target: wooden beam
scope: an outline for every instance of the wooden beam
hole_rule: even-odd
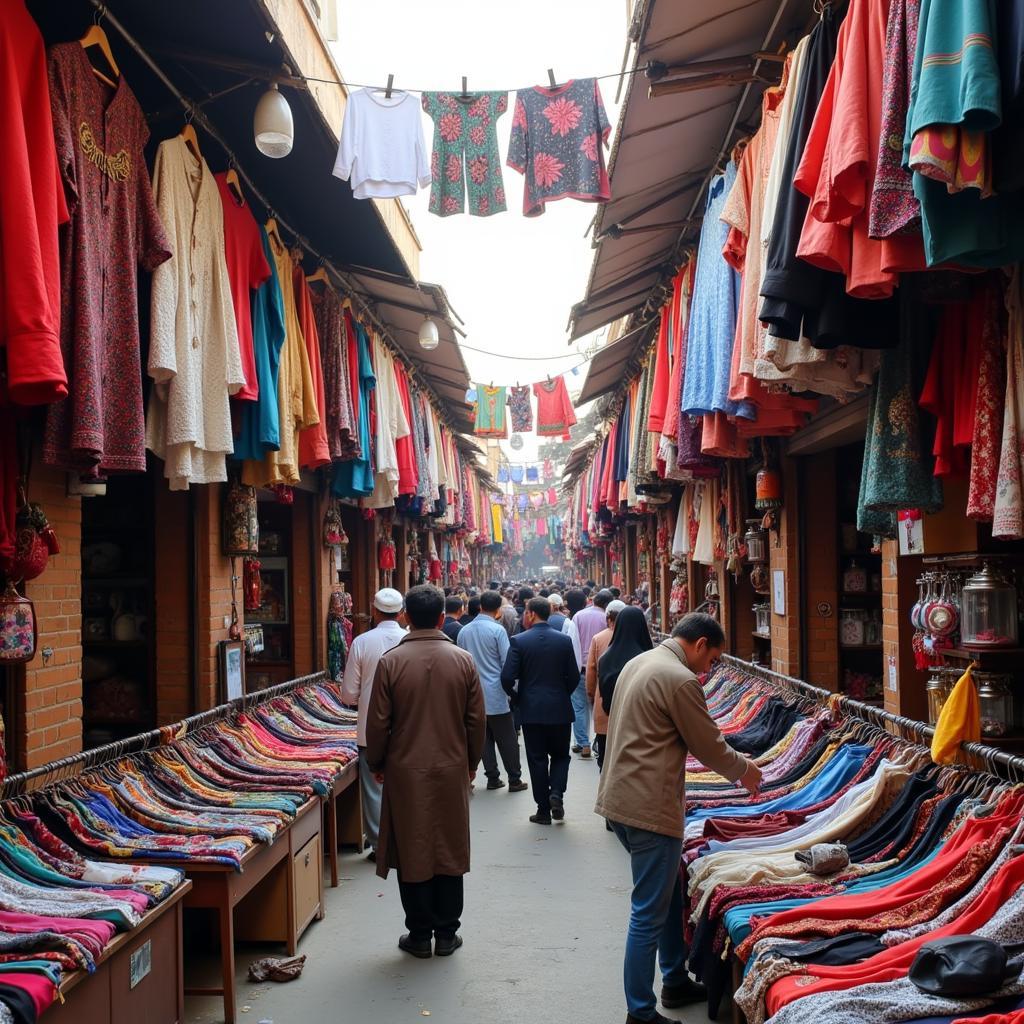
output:
[[[711,88],[747,85],[760,81],[769,83],[775,80],[750,68],[741,71],[704,75],[653,83],[649,88],[649,98],[657,98],[663,96],[702,90]]]

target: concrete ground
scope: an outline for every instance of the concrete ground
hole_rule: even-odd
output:
[[[599,777],[595,762],[573,758],[564,823],[543,828],[527,821],[535,809],[529,792],[486,791],[481,773],[471,803],[473,871],[465,878],[464,947],[448,959],[417,960],[399,951],[396,944],[404,924],[395,875],[383,882],[362,855],[343,856],[339,889],[326,888],[327,917],[307,930],[298,950],[309,958],[300,980],[285,984],[250,984],[244,976],[253,959],[280,951],[247,946],[238,949],[238,1024],[409,1024],[429,1018],[439,1024],[617,1024],[626,1019],[621,986],[622,951],[628,914],[629,870],[628,857],[592,810]],[[222,1020],[220,998],[188,997],[185,1020],[204,1023]],[[683,1011],[662,1011],[674,1021],[707,1021],[706,1008],[702,1005]]]

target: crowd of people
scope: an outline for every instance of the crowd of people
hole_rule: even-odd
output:
[[[646,610],[612,587],[552,579],[518,585],[492,579],[486,587],[443,591],[431,585],[414,586],[405,595],[386,587],[373,596],[373,627],[353,640],[342,683],[343,700],[358,710],[359,763],[365,833],[380,877],[396,869],[407,929],[398,946],[415,957],[449,956],[462,945],[463,877],[470,869],[469,806],[479,764],[483,764],[487,790],[531,791],[535,808],[528,821],[542,827],[563,820],[572,755],[595,760],[600,776],[596,811],[630,856],[633,886],[623,971],[628,1024],[667,1021],[658,1011],[653,982],[657,958],[663,974],[661,1005],[674,1008],[705,997],[704,989],[689,977],[681,921],[683,895],[679,870],[683,839],[686,757],[691,752],[708,768],[756,793],[761,778],[757,766],[729,747],[708,711],[700,678],[722,653],[725,637],[716,619],[700,613],[686,615],[656,644]],[[524,780],[519,738],[523,738],[528,781]]]

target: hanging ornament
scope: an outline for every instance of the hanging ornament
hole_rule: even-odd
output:
[[[385,537],[379,542],[378,549],[378,568],[382,571],[393,571],[396,567],[396,547],[392,537]]]
[[[339,507],[337,503],[332,501],[328,506],[325,512],[323,527],[323,543],[326,548],[334,548],[348,544],[349,540],[345,532]]]
[[[33,604],[29,598],[21,596],[15,588],[14,581],[10,580],[0,598],[0,664],[29,661],[34,657],[38,638],[36,617]]]
[[[248,612],[257,611],[262,607],[261,563],[257,558],[249,556],[243,560],[243,597],[244,609]]]
[[[222,553],[227,556],[257,555],[259,548],[259,530],[257,496],[254,488],[235,481],[228,485],[223,497],[222,510]]]
[[[524,446],[524,441],[521,435],[517,433],[513,433],[510,437],[509,442],[511,448],[515,451],[520,451]]]
[[[766,511],[780,508],[783,504],[783,487],[781,474],[775,466],[771,451],[766,441],[762,438],[762,446],[763,464],[757,473],[755,481],[755,508],[760,511]]]

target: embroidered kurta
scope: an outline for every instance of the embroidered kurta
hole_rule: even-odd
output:
[[[350,458],[360,453],[352,399],[348,361],[348,342],[343,301],[332,289],[326,288],[321,292],[311,287],[312,301],[319,339],[324,380],[325,406],[322,412],[326,421],[327,438],[330,454],[333,459]]]
[[[151,297],[151,330],[148,369],[154,383],[147,414],[146,445],[165,462],[165,474],[172,490],[187,489],[191,483],[207,483],[227,480],[225,457],[234,451],[228,398],[245,384],[224,249],[223,212],[217,185],[206,162],[196,159],[180,135],[160,144],[154,169],[154,187],[158,210],[178,256],[155,271]]]
[[[280,445],[278,450],[268,452],[262,462],[246,461],[243,470],[243,482],[255,486],[282,484],[292,485],[299,482],[299,432],[302,428],[315,425],[319,420],[308,356],[297,314],[292,276],[293,265],[290,254],[275,235],[268,233],[271,254],[275,265],[283,302],[285,337],[280,356],[277,391],[280,428]]]
[[[43,445],[45,462],[78,472],[145,471],[145,434],[139,328],[137,266],[152,270],[171,257],[172,251],[158,214],[143,153],[149,133],[143,113],[122,76],[115,90],[104,87],[94,73],[85,52],[77,41],[52,47],[49,54],[50,99],[59,165],[71,220],[61,234],[61,343],[69,391],[68,398],[49,407]]]
[[[310,291],[300,265],[293,270],[293,285],[298,316],[305,344],[318,415],[316,421],[302,430],[299,439],[299,456],[301,467],[314,469],[329,464],[331,460],[326,434],[324,378],[320,352],[320,344]]]

